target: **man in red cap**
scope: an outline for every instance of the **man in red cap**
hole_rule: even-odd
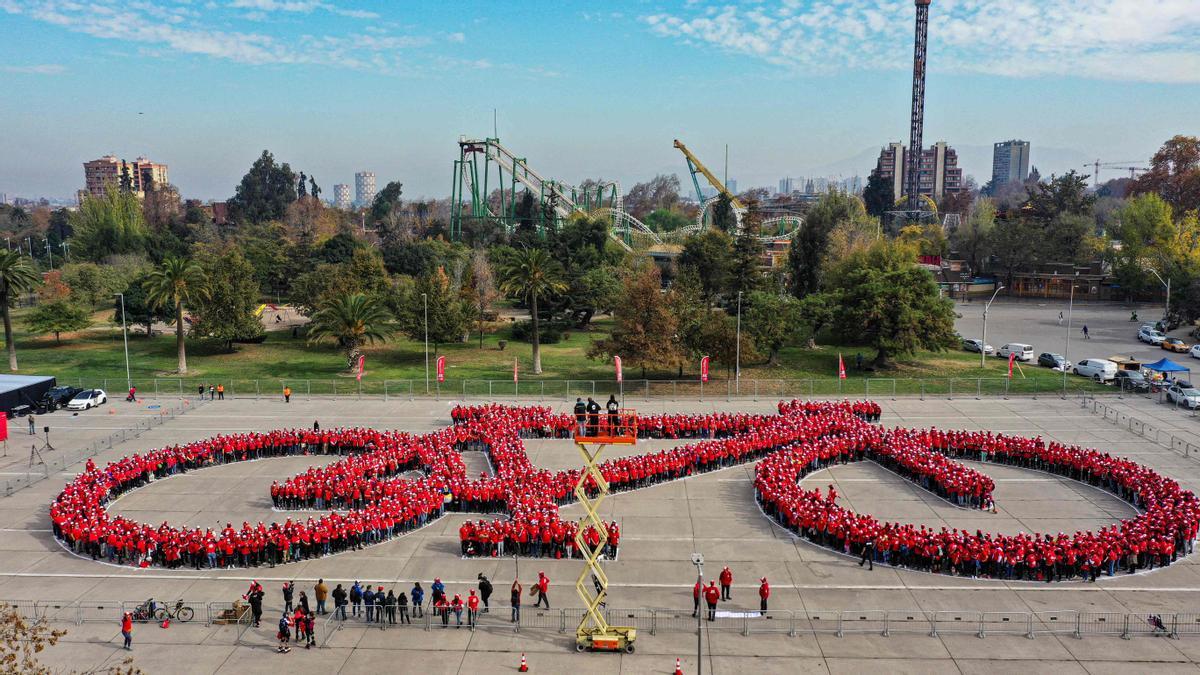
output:
[[[548,594],[549,580],[542,571],[539,571],[537,581],[534,589],[538,598],[535,603],[535,607],[539,607],[544,600],[545,603],[545,609],[550,610],[550,604],[548,598]]]
[[[708,621],[715,621],[716,610],[717,604],[721,597],[721,591],[717,587],[715,581],[710,580],[710,584],[704,590],[704,594],[708,609]]]
[[[476,589],[471,589],[467,600],[468,618],[468,625],[473,628],[475,626],[478,614],[480,598],[476,594]]]
[[[760,579],[759,597],[760,595],[760,611],[765,612],[768,610],[768,600],[770,593],[770,589],[766,576]]]
[[[725,566],[719,575],[720,587],[720,600],[731,600],[731,587],[733,579],[732,573],[729,567]]]

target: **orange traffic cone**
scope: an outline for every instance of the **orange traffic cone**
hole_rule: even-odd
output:
[[[522,652],[520,665],[517,672],[530,672],[527,664],[526,657]]]
[[[163,620],[161,624],[161,628],[165,629],[169,628],[170,622],[170,618],[167,618]]]
[[[681,665],[681,659],[677,657],[676,661],[676,665],[674,675],[684,675]]]

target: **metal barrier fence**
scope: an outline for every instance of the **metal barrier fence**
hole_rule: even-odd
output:
[[[290,388],[293,399],[366,398],[400,399],[429,398],[480,399],[512,398],[544,400],[615,395],[634,400],[775,399],[810,397],[864,397],[887,398],[905,397],[956,398],[1067,396],[1085,393],[1116,393],[1113,389],[1084,378],[1050,375],[1011,379],[1006,377],[948,378],[877,378],[873,377],[831,378],[714,380],[706,383],[695,380],[591,380],[529,379],[519,380],[456,379],[441,382],[412,379],[391,380],[317,379],[240,379],[134,378],[139,396],[156,399],[166,397],[208,401],[217,397],[247,399],[282,399],[285,387]],[[59,378],[59,384],[102,389],[116,397],[127,389],[125,376],[106,378]],[[215,391],[218,385],[225,389],[222,395]]]
[[[1125,613],[1048,610],[1029,612],[938,610],[788,610],[721,612],[710,622],[703,607],[699,619],[686,609],[607,608],[604,615],[611,625],[632,626],[645,634],[696,632],[698,625],[712,631],[755,635],[846,634],[923,634],[931,636],[965,634],[983,638],[1002,635],[1034,638],[1047,635],[1092,636],[1116,636],[1126,639],[1151,636],[1200,637],[1200,613]],[[119,622],[123,611],[131,611],[142,602],[94,601],[19,601],[0,601],[27,619],[78,625],[89,622]],[[476,625],[471,626],[464,608],[462,629],[518,632],[525,630],[572,633],[584,615],[583,608],[545,609],[522,607],[519,623],[510,622],[510,608],[497,605],[490,613],[477,615]],[[314,629],[315,644],[325,648],[337,633],[348,628],[436,631],[443,627],[442,615],[426,607],[422,617],[412,616],[411,623],[391,622],[365,622],[365,612],[342,619],[334,612],[317,618]],[[235,628],[235,644],[274,643],[279,608],[265,610],[263,624],[254,632],[252,613],[247,610],[228,623]],[[198,610],[189,625],[209,626],[226,619],[225,610],[234,608],[232,603],[183,603]],[[451,611],[446,626],[458,627],[457,617]]]
[[[117,444],[139,437],[151,429],[198,407],[197,403],[190,401],[181,401],[160,409],[157,414],[147,415],[137,420],[131,428],[115,430],[103,438],[96,440],[84,447],[75,449],[59,449],[41,453],[41,463],[22,468],[18,465],[9,467],[9,473],[24,471],[3,481],[3,495],[8,496],[48,478],[52,474],[62,471],[75,464],[93,457]],[[30,441],[38,446],[37,436],[32,436]],[[9,438],[15,444],[20,436]]]
[[[1185,457],[1200,459],[1200,446],[1161,428],[1158,422],[1149,422],[1138,418],[1098,400],[1093,396],[1083,395],[1081,399],[1081,406],[1102,417],[1113,424],[1152,441],[1159,445],[1172,450]],[[1197,412],[1195,408],[1190,408],[1190,416],[1195,417]]]

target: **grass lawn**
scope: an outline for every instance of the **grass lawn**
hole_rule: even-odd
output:
[[[913,393],[923,390],[919,379],[926,379],[924,392],[934,394],[949,391],[968,392],[981,386],[987,391],[1005,391],[1006,362],[990,358],[981,370],[978,355],[964,352],[923,353],[897,360],[889,370],[872,373],[855,372],[855,354],[862,352],[868,363],[873,353],[860,347],[823,346],[815,350],[790,348],[783,351],[779,367],[759,362],[742,364],[742,388],[758,379],[764,393],[815,395]],[[189,380],[217,383],[262,380],[262,386],[275,388],[281,380],[324,380],[347,392],[359,386],[346,374],[343,355],[330,345],[310,346],[303,337],[293,338],[289,331],[271,332],[262,344],[237,345],[231,354],[213,341],[188,339]],[[492,380],[511,383],[514,356],[519,363],[522,392],[540,380],[613,380],[612,362],[586,359],[589,342],[605,334],[610,323],[598,320],[590,331],[573,331],[560,343],[542,346],[542,378],[532,377],[530,345],[511,341],[508,327],[487,335],[480,350],[477,336],[469,343],[437,346],[437,354],[447,356],[446,390],[461,390],[463,380]],[[23,332],[22,309],[13,313],[20,373],[53,375],[68,383],[109,378],[109,389],[123,389],[125,362],[120,328],[107,323],[110,313],[97,314],[98,325],[84,332],[63,336],[63,343],[57,346],[52,336],[33,336]],[[424,343],[397,336],[387,343],[368,347],[363,391],[372,391],[386,380],[425,380]],[[173,378],[177,363],[173,332],[149,338],[132,332],[128,341],[131,372],[135,383],[157,378]],[[1024,378],[1017,376],[1008,386],[1013,391],[1050,391],[1062,387],[1062,375],[1032,366],[1024,366]],[[646,379],[698,381],[699,363],[687,366],[681,375],[677,368],[646,370]],[[724,364],[713,364],[709,386],[724,392],[732,369]],[[643,386],[641,369],[630,365],[631,358],[626,357],[625,375],[628,387]],[[849,378],[839,385],[836,374],[839,351],[845,360]],[[1067,378],[1072,388],[1087,384],[1079,378]],[[434,345],[430,346],[430,371],[434,369]],[[812,379],[807,385],[781,382]],[[979,385],[974,378],[995,378]],[[510,340],[502,352],[498,342]]]

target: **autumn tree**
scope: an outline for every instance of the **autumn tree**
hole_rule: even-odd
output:
[[[627,365],[639,368],[644,379],[648,368],[662,368],[674,366],[681,362],[681,355],[676,337],[678,326],[676,319],[669,308],[661,288],[660,272],[654,264],[644,264],[627,276],[624,285],[624,299],[614,311],[615,325],[610,336],[592,343],[587,350],[588,358],[605,359],[619,355]]]
[[[1200,210],[1200,137],[1177,135],[1168,141],[1156,152],[1151,161],[1150,170],[1136,179],[1130,187],[1130,195],[1157,194],[1179,215],[1192,211]]]
[[[494,274],[486,251],[482,249],[477,249],[472,253],[471,264],[471,278],[470,295],[478,323],[479,341],[479,348],[483,349],[485,317],[491,306],[500,296],[496,283]]]

